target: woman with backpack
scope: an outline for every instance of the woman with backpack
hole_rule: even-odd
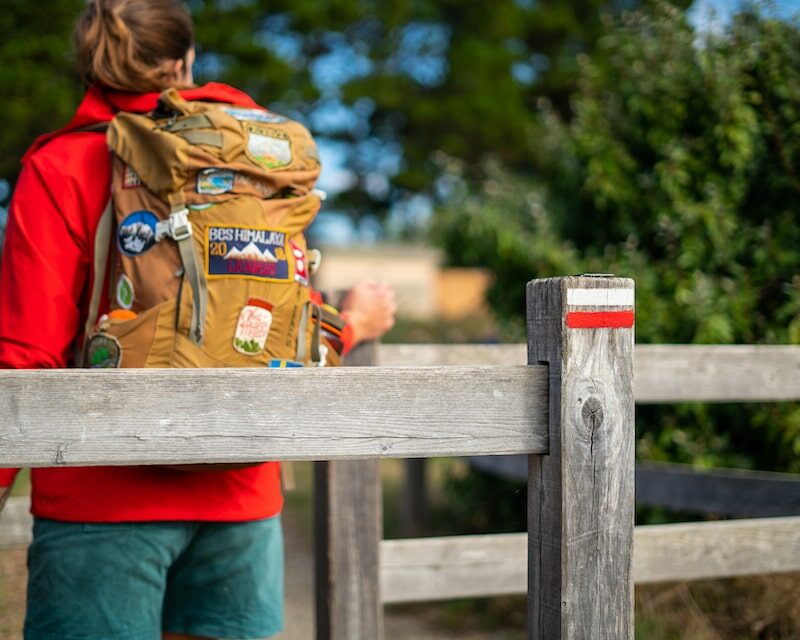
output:
[[[260,107],[246,94],[222,84],[193,87],[194,32],[189,12],[180,0],[91,0],[76,26],[75,40],[78,68],[89,89],[71,122],[60,131],[40,137],[26,154],[11,206],[0,272],[0,367],[39,369],[76,366],[275,366],[323,364],[357,342],[377,338],[393,324],[395,297],[384,285],[366,281],[355,286],[343,303],[343,321],[330,313],[308,286],[308,263],[314,261],[301,234],[320,206],[312,187],[319,169],[315,146],[303,127]],[[150,640],[157,638],[267,638],[283,629],[281,496],[278,464],[269,462],[237,468],[98,467],[33,469],[31,476],[34,537],[29,552],[29,579],[25,639]],[[190,158],[186,175],[163,194],[154,186],[165,174],[147,171],[170,155],[134,160],[137,140],[160,140],[169,139],[176,155]],[[17,470],[0,469],[0,507]],[[149,287],[150,265],[160,265],[165,284]],[[242,212],[248,207],[266,220],[253,226]],[[284,352],[274,345],[277,334],[292,350]],[[187,224],[195,226],[189,242],[184,231]],[[290,306],[282,301],[287,297],[301,301]]]

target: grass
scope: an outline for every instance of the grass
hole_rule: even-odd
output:
[[[27,496],[30,492],[30,469],[22,469],[18,474],[15,480],[12,490],[12,496]]]
[[[650,640],[795,640],[800,637],[800,572],[728,579],[676,583],[638,588],[636,594],[637,629],[641,624],[645,629],[649,624],[653,629],[650,634],[640,636]]]

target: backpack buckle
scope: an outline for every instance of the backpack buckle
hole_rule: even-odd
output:
[[[189,212],[187,208],[182,209],[171,213],[168,219],[168,235],[177,242],[190,238],[193,234],[192,230],[192,226],[188,218]]]

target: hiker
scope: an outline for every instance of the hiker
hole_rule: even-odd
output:
[[[247,95],[222,83],[193,87],[194,34],[190,14],[181,0],[90,0],[74,31],[78,70],[89,88],[73,119],[62,131],[40,137],[26,154],[11,206],[0,275],[0,367],[32,369],[137,366],[319,366],[333,363],[355,343],[380,337],[393,323],[395,304],[391,289],[374,281],[359,282],[345,297],[338,315],[308,285],[319,256],[306,247],[302,231],[318,211],[321,196],[312,188],[320,168],[315,144],[302,125],[261,108]],[[50,468],[32,470],[33,541],[29,550],[29,577],[25,639],[150,640],[157,638],[267,638],[283,628],[283,555],[280,513],[283,502],[277,462],[235,466]],[[17,470],[1,469],[0,496],[6,496]]]

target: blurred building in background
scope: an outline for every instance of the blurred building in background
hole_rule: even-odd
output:
[[[442,266],[442,253],[435,249],[420,245],[392,244],[374,244],[362,246],[334,246],[323,248],[322,265],[315,277],[315,286],[322,291],[344,290],[365,276],[384,281],[394,288],[398,301],[398,315],[405,318],[426,319],[442,318],[455,320],[471,315],[489,313],[485,301],[485,293],[491,279],[486,270],[465,268],[448,268]]]

